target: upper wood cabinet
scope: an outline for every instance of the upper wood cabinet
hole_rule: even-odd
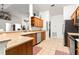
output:
[[[34,27],[43,27],[43,20],[39,18],[35,17],[31,17],[31,26]]]
[[[75,11],[71,17],[73,24],[76,25],[77,21],[77,12]]]
[[[78,26],[78,21],[79,11],[79,7],[77,7],[77,8],[71,16],[72,21],[75,26]]]
[[[77,9],[77,16],[79,16],[79,6]]]

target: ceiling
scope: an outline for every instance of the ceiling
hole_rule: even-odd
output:
[[[49,10],[50,11],[50,15],[53,15],[51,16],[56,15],[63,14],[63,7],[71,4],[54,4],[56,5],[51,7],[51,4],[34,4],[33,7],[33,11],[39,13],[37,12]],[[19,13],[20,14],[25,14],[29,15],[29,4],[8,4],[4,5],[4,10],[9,12],[13,14]],[[0,11],[1,9],[1,3],[0,5]]]
[[[8,7],[12,5],[10,4],[6,4],[5,6],[4,4],[4,9],[8,8]],[[2,7],[2,6],[0,3],[0,11]]]
[[[37,11],[37,12],[42,11],[49,10],[50,11],[50,15],[54,16],[52,15],[58,15],[63,14],[63,7],[66,6],[71,5],[69,4],[55,4],[54,6],[50,6],[53,4],[34,4],[34,12]]]
[[[4,11],[7,11],[11,13],[12,14],[17,14],[15,13],[21,14],[25,14],[23,15],[27,14],[28,16],[29,12],[29,5],[27,4],[5,4],[4,7]],[[0,9],[1,11],[1,7],[2,7],[0,3]]]

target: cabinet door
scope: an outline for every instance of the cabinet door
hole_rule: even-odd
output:
[[[39,27],[43,27],[43,22],[40,18],[39,21]]]
[[[77,48],[77,55],[79,55],[79,48]]]
[[[70,39],[68,35],[67,42],[67,47],[71,48],[70,47]]]
[[[28,35],[24,35],[26,36],[34,38],[33,41],[33,45],[37,44],[37,39],[36,41],[37,37],[36,39],[36,34],[26,34]]]
[[[74,14],[74,17],[73,22],[75,26],[77,22],[77,10]]]
[[[79,41],[77,44],[77,48],[79,48]]]
[[[35,22],[33,18],[31,21],[31,26],[32,26],[36,25],[34,24]]]
[[[41,20],[41,27],[43,27],[43,20]]]
[[[42,41],[45,40],[45,36],[46,38],[45,33],[46,32],[41,32],[41,39]]]
[[[76,25],[77,21],[77,11],[75,11],[71,17],[73,24],[74,25]]]
[[[39,18],[37,21],[37,27],[39,27]]]
[[[40,20],[40,28],[42,24],[41,22],[41,18]]]
[[[77,16],[79,16],[79,6],[77,9]]]
[[[41,24],[41,20],[39,19],[38,25],[40,28]]]
[[[43,27],[43,22],[40,18],[32,17],[31,20],[32,18],[31,23],[31,25],[35,27]]]
[[[35,23],[36,28],[38,25],[38,21],[35,17],[34,21],[35,19],[34,25]]]
[[[22,44],[16,46],[12,48],[6,50],[6,55],[32,55],[33,54],[33,50],[32,41],[33,40],[26,42]]]
[[[77,52],[77,55],[79,55],[79,42],[77,42],[77,50],[76,48]]]

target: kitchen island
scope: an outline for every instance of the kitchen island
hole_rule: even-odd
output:
[[[15,31],[11,32],[1,32],[0,35],[0,39],[10,39],[11,41],[7,43],[7,48],[5,52],[6,52],[6,55],[32,55],[33,53],[33,46],[39,43],[37,41],[38,37],[37,39],[37,33],[40,33],[41,34],[41,38],[40,36],[41,41],[40,42],[44,40],[45,38],[44,39],[45,35],[44,37],[45,31],[27,31],[29,32],[24,31],[20,31],[16,32]]]

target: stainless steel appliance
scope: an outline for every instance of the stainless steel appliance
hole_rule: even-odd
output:
[[[41,42],[41,33],[37,33],[37,43]]]

